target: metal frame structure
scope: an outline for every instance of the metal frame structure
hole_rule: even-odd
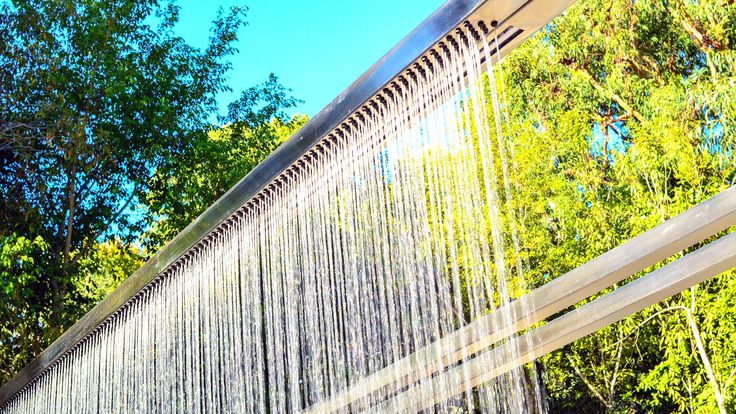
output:
[[[11,380],[0,388],[0,408],[25,387],[133,300],[141,291],[178,262],[185,255],[218,231],[221,225],[256,198],[317,144],[350,119],[392,82],[400,78],[405,71],[424,57],[447,36],[467,22],[477,27],[492,27],[496,30],[483,33],[488,37],[498,35],[498,53],[494,57],[499,59],[568,7],[575,0],[448,0],[272,154],[247,175],[109,295],[63,334]],[[676,221],[669,221],[571,272],[545,286],[545,293],[537,293],[536,312],[530,315],[516,311],[515,323],[498,332],[489,332],[474,324],[444,340],[444,361],[457,361],[457,355],[471,354],[570,305],[587,296],[718,232],[736,223],[736,190],[731,189],[685,213]],[[463,340],[470,338],[474,348],[459,349],[455,341],[458,335],[464,335]],[[582,290],[571,289],[570,284],[590,277]],[[626,259],[616,269],[601,273],[600,268],[617,264],[619,259]],[[409,383],[416,372],[409,371],[406,378]],[[354,395],[348,390],[348,398],[339,404],[349,401]],[[438,367],[425,367],[435,372]]]

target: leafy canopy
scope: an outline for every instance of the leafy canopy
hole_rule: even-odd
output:
[[[132,242],[153,223],[167,223],[149,232],[148,255],[172,236],[254,165],[303,119],[288,119],[283,112],[297,103],[273,75],[263,84],[245,91],[242,97],[230,107],[229,127],[221,130],[209,121],[217,118],[216,96],[229,89],[227,75],[240,28],[245,24],[246,9],[236,7],[220,12],[212,23],[209,44],[203,49],[192,46],[174,33],[180,7],[160,0],[0,0],[0,252],[0,279],[0,384],[13,374],[140,265],[143,254]],[[186,167],[202,167],[195,179]]]

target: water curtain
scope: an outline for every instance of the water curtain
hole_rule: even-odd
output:
[[[497,35],[486,37],[492,27],[465,23],[382,91],[244,207],[18,395],[2,412],[49,412],[297,412],[318,403],[506,303],[526,289],[523,260],[518,243],[519,224],[512,206],[513,169],[506,160],[511,148],[503,133],[503,115],[495,83],[494,57],[499,47]],[[534,372],[518,368],[492,383],[438,403],[445,410],[514,407],[518,410],[540,404]],[[406,385],[404,375],[398,371],[386,386],[350,402],[343,410],[367,409],[398,391],[392,384]],[[409,381],[428,380],[421,374]]]

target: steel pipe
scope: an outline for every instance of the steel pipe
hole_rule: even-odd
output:
[[[427,381],[419,384],[369,410],[371,412],[416,412],[484,383],[536,358],[547,354],[609,325],[614,323],[723,272],[736,267],[736,231],[691,253],[582,306],[527,333],[514,338],[500,346],[492,349],[461,365],[441,373]],[[441,384],[452,384],[452,386],[438,386]]]

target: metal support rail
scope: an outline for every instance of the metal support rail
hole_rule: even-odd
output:
[[[478,319],[429,345],[365,378],[359,380],[344,391],[307,409],[306,413],[319,413],[335,411],[377,391],[387,392],[387,387],[398,390],[489,347],[517,332],[522,331],[606,288],[736,224],[736,187],[730,187],[722,192],[559,277],[488,315]],[[498,313],[511,316],[493,321]]]
[[[487,382],[525,363],[551,352],[646,308],[736,266],[736,231],[691,253],[539,327],[486,352],[467,362],[439,374],[424,383],[417,385],[369,410],[371,412],[415,412],[433,405],[473,387]],[[448,387],[440,387],[439,384],[453,384]]]

